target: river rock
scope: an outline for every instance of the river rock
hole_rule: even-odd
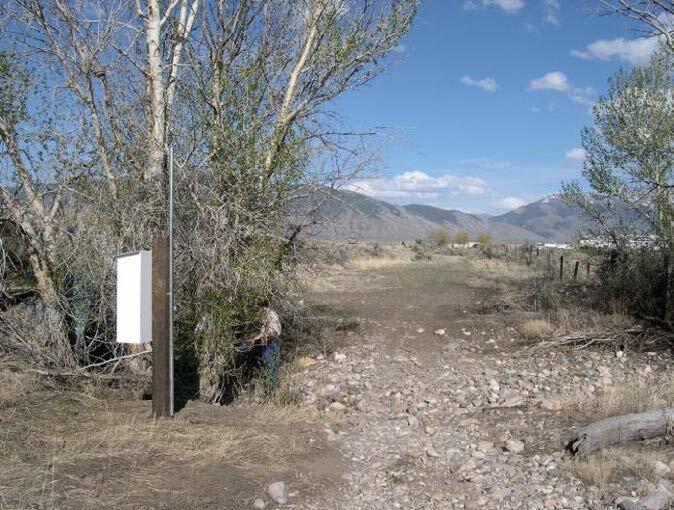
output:
[[[280,481],[272,483],[268,487],[268,493],[271,499],[276,503],[280,505],[286,505],[288,498],[288,490],[287,486],[285,482]]]
[[[512,453],[521,453],[524,449],[525,446],[523,442],[518,440],[512,440],[512,439],[506,441],[505,446],[506,450]]]

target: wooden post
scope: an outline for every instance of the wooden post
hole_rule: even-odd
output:
[[[154,237],[152,255],[152,340],[153,364],[152,407],[154,417],[173,416],[173,392],[172,355],[169,336],[170,332],[169,295],[169,271],[170,267],[168,238],[162,235]]]
[[[574,281],[578,279],[577,278],[579,267],[580,262],[576,260],[574,268],[573,279]]]
[[[563,254],[561,255],[560,256],[560,263],[559,278],[561,282],[563,280],[564,264],[564,258]]]
[[[586,267],[586,275],[589,280],[590,272],[590,263],[588,260]]]
[[[548,278],[553,279],[553,273],[551,263],[551,251],[547,249],[547,265],[546,269],[547,275]]]

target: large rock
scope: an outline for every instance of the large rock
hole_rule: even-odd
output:
[[[551,411],[561,411],[563,407],[563,405],[561,401],[557,399],[551,399],[549,400],[545,400],[541,403],[541,407],[546,410]]]
[[[271,499],[276,503],[280,505],[285,505],[288,500],[288,490],[287,486],[285,482],[279,481],[280,482],[275,482],[269,485],[267,491]]]
[[[518,440],[512,440],[512,439],[506,441],[505,446],[506,450],[512,453],[520,453],[524,450],[525,446],[523,442]]]
[[[511,407],[518,406],[523,404],[523,398],[521,394],[513,390],[505,390],[502,395],[502,405],[505,407]]]
[[[671,468],[666,464],[660,461],[656,461],[653,465],[654,472],[660,477],[664,477],[670,474],[671,472]]]

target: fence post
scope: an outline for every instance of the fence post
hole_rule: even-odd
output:
[[[576,260],[574,268],[573,279],[574,281],[577,280],[577,276],[580,262]]]
[[[586,275],[589,280],[590,272],[590,263],[588,260],[586,268]]]
[[[153,340],[152,347],[153,367],[152,404],[154,417],[173,416],[171,360],[171,355],[169,337],[170,320],[169,311],[169,242],[167,237],[161,235],[154,237],[152,255],[152,332]]]
[[[564,256],[562,255],[560,255],[560,263],[559,278],[561,282],[563,280],[564,264]]]
[[[553,273],[551,263],[551,252],[550,250],[546,250],[547,256],[547,264],[546,269],[547,277],[551,279],[553,278]]]

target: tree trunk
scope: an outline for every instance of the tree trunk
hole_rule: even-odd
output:
[[[148,74],[149,78],[148,89],[150,97],[150,113],[151,127],[147,169],[145,176],[150,179],[159,179],[162,175],[164,154],[165,132],[165,106],[164,87],[162,71],[161,40],[161,23],[160,6],[158,0],[149,0],[148,6],[146,34],[148,57]]]
[[[567,448],[575,455],[584,456],[598,449],[633,441],[651,439],[669,434],[674,423],[674,409],[660,409],[638,414],[630,414],[606,419],[590,424],[579,432],[578,436],[568,443]]]
[[[215,345],[209,342],[202,354],[199,369],[199,398],[204,401],[211,403],[222,403],[228,388],[225,386],[233,381],[227,381],[226,372],[227,367],[232,367],[225,355],[221,346]]]
[[[66,330],[66,318],[59,297],[56,285],[45,263],[34,249],[29,255],[29,260],[37,282],[38,289],[45,311],[45,321],[48,331],[48,337],[44,345],[48,351],[44,354],[57,365],[64,368],[73,368],[76,363]]]

